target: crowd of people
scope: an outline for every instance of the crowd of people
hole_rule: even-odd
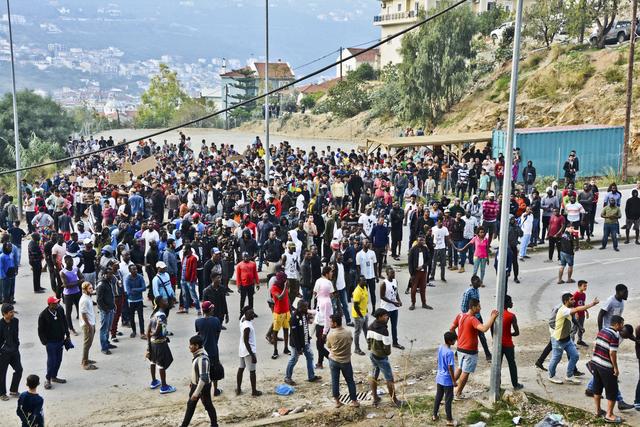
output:
[[[392,156],[383,153],[294,147],[285,142],[272,147],[270,168],[265,176],[265,149],[258,137],[240,154],[233,145],[192,141],[182,133],[176,143],[144,141],[132,145],[115,144],[112,138],[69,140],[69,151],[82,154],[99,148],[114,147],[108,151],[75,159],[69,169],[52,177],[22,183],[23,201],[0,192],[0,227],[6,231],[1,237],[0,272],[3,322],[0,331],[0,399],[7,400],[5,378],[9,365],[14,371],[9,395],[17,395],[22,369],[19,354],[18,321],[15,316],[15,278],[21,266],[22,242],[26,241],[34,293],[50,293],[38,320],[38,335],[47,355],[45,390],[66,382],[59,374],[64,349],[73,345],[70,337],[82,335],[82,369],[99,369],[89,354],[97,331],[102,354],[110,356],[125,333],[146,341],[151,380],[149,387],[165,394],[177,391],[167,380],[167,371],[173,362],[169,316],[194,314],[197,334],[187,341],[193,357],[189,401],[182,425],[187,426],[200,399],[214,426],[218,422],[212,399],[223,391],[217,385],[224,377],[217,341],[231,319],[240,321],[236,394],[241,395],[244,371],[248,369],[252,396],[261,396],[256,371],[255,293],[265,280],[273,319],[265,337],[273,347],[272,359],[280,358],[279,345],[288,359],[282,380],[294,386],[293,372],[300,356],[305,356],[308,382],[316,382],[327,360],[336,405],[340,407],[340,375],[347,383],[350,405],[358,407],[351,355],[366,355],[359,336],[363,334],[371,365],[370,386],[374,405],[379,403],[377,388],[382,373],[392,402],[401,407],[389,358],[392,349],[405,350],[397,334],[402,292],[393,264],[406,252],[410,277],[404,293],[410,297],[409,310],[415,310],[418,293],[422,309],[434,310],[427,302],[427,288],[446,281],[447,272],[470,273],[471,285],[461,298],[461,309],[439,350],[435,420],[440,400],[444,398],[447,420],[452,424],[451,401],[462,398],[469,375],[476,370],[479,340],[488,361],[492,357],[485,337],[499,313],[494,310],[483,322],[479,294],[492,253],[491,242],[500,237],[508,240],[507,277],[520,283],[519,264],[529,259],[528,249],[548,241],[548,261],[559,260],[558,283],[574,283],[574,257],[581,239],[591,240],[597,220],[603,221],[602,250],[610,237],[617,252],[622,196],[613,183],[602,196],[594,180],[575,190],[579,161],[572,151],[564,165],[564,183],[537,189],[535,166],[530,162],[519,172],[521,152],[515,151],[513,171],[504,171],[504,156],[493,159],[490,149],[464,151],[457,158],[424,148],[405,150]],[[571,293],[555,311],[549,352],[553,351],[549,380],[560,383],[554,369],[564,350],[570,355],[569,381],[576,382],[573,336],[581,346],[586,312],[585,297]],[[622,309],[615,308],[599,328],[592,390],[598,406],[603,387],[612,393],[610,369],[617,373],[615,358],[604,355],[615,351]],[[507,295],[503,316],[503,354],[510,368],[513,388],[519,389],[513,338],[519,331],[511,297]],[[42,399],[35,399],[39,378],[31,374],[27,380],[28,391],[20,395],[18,414],[26,425],[42,425]],[[633,227],[639,245],[640,199],[636,189],[625,204],[627,244]],[[501,212],[503,174],[510,173],[514,184],[508,212]],[[509,216],[508,236],[498,236],[502,216]],[[236,290],[241,300],[235,309],[227,304],[227,297]],[[149,158],[156,159],[146,171],[135,168]],[[26,221],[18,217],[16,202],[23,205]],[[48,273],[50,290],[43,288],[42,273]],[[596,218],[597,203],[604,205],[600,218]],[[608,408],[604,419],[617,420]],[[456,344],[457,365],[451,347]],[[149,301],[153,312],[144,312]]]

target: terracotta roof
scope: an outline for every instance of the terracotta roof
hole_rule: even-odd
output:
[[[269,78],[271,79],[288,80],[292,80],[296,78],[291,68],[288,63],[282,62],[277,62],[275,63],[269,63]],[[255,62],[254,67],[256,70],[260,79],[263,79],[265,76],[265,63],[261,62]]]
[[[246,76],[241,72],[245,71],[249,71],[253,73],[252,69],[248,67],[243,67],[245,68],[233,70],[220,75],[220,77],[237,78],[242,78]]]
[[[375,62],[379,59],[380,55],[379,49],[375,48],[360,55],[356,57],[356,61],[369,62]],[[358,48],[347,48],[348,53],[351,55],[355,55],[359,53],[364,51],[366,49]]]
[[[333,78],[335,79],[328,80],[321,83],[315,84],[308,84],[300,87],[299,91],[304,94],[308,94],[321,92],[325,92],[329,90],[337,84],[340,80],[340,78]]]

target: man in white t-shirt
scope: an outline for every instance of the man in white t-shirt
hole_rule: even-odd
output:
[[[79,302],[80,321],[84,335],[83,343],[82,366],[84,370],[94,370],[98,368],[93,364],[96,362],[89,359],[89,351],[92,345],[95,334],[95,325],[96,321],[94,307],[91,295],[93,294],[93,285],[89,282],[84,282],[82,285],[82,295]]]
[[[440,277],[443,282],[446,282],[445,276],[446,254],[446,247],[451,244],[449,238],[449,232],[447,227],[443,226],[442,217],[438,218],[436,226],[431,229],[434,243],[434,253],[432,262],[431,275],[430,280],[434,280],[436,267],[439,262],[440,266]]]
[[[587,214],[582,204],[576,202],[576,197],[573,193],[569,198],[569,203],[566,203],[564,208],[567,220],[568,223],[573,224],[574,228],[578,229],[580,225],[581,214]]]
[[[253,321],[255,314],[252,308],[245,306],[242,310],[242,316],[240,320],[240,336],[239,349],[240,365],[237,374],[237,382],[236,395],[241,394],[241,389],[242,379],[245,368],[248,368],[250,373],[250,380],[252,391],[252,396],[257,397],[263,393],[256,389],[256,366],[257,362],[256,353],[256,339]]]
[[[374,251],[371,250],[371,244],[366,238],[363,242],[363,249],[356,254],[356,264],[359,270],[358,275],[364,276],[368,286],[370,299],[372,306],[372,311],[375,311],[376,297],[376,279],[377,281],[376,273],[377,269],[376,268],[377,259]]]
[[[368,237],[370,237],[373,228],[376,223],[376,216],[372,214],[372,210],[371,207],[367,207],[364,213],[359,217],[358,222],[363,228],[364,233]]]
[[[145,256],[150,249],[150,245],[151,241],[159,242],[160,238],[158,231],[146,224],[143,225],[144,230],[141,236],[143,240],[144,238],[145,244]]]
[[[522,262],[525,258],[529,258],[527,255],[527,251],[529,243],[530,242],[533,228],[533,217],[532,212],[530,207],[527,207],[525,211],[520,218],[520,227],[523,233],[523,235],[521,239],[521,243],[519,257]]]

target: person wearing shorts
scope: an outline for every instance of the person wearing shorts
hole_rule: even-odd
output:
[[[455,372],[455,379],[458,384],[455,394],[455,399],[459,400],[463,399],[462,392],[468,380],[470,374],[475,372],[477,366],[478,352],[478,336],[479,332],[486,332],[491,329],[494,322],[498,315],[498,311],[494,309],[491,313],[489,318],[483,325],[478,318],[481,308],[479,300],[470,297],[468,304],[468,311],[457,315],[450,329],[450,333],[458,330],[457,337],[458,335],[457,353],[459,364]]]
[[[617,353],[620,339],[619,333],[624,327],[624,320],[621,316],[615,315],[611,318],[610,327],[603,328],[597,335],[592,358],[590,362],[591,368],[593,375],[593,395],[597,417],[601,416],[601,402],[603,388],[606,392],[607,406],[604,417],[606,423],[621,423],[622,421],[620,417],[613,414],[618,395],[618,380],[620,372],[618,368],[617,359],[613,354]]]
[[[561,266],[558,273],[558,284],[571,283],[575,283],[575,280],[572,279],[575,251],[578,250],[578,242],[575,235],[576,231],[571,225],[568,225],[559,240],[560,254],[560,262]],[[564,269],[568,266],[567,272],[568,276],[566,283],[563,279]]]
[[[148,327],[146,336],[148,344],[146,357],[150,362],[150,369],[152,380],[150,386],[151,390],[160,387],[160,393],[163,394],[171,393],[176,391],[175,387],[167,384],[166,379],[166,371],[173,362],[173,357],[168,344],[169,340],[167,336],[167,323],[166,310],[168,306],[167,300],[158,296],[155,300],[155,308],[152,314]],[[160,380],[156,379],[156,366],[159,370]]]
[[[240,328],[239,357],[240,361],[239,368],[237,374],[237,382],[236,395],[240,395],[242,391],[241,387],[244,370],[248,368],[250,375],[250,380],[252,391],[252,396],[257,397],[263,393],[256,389],[256,366],[257,362],[256,353],[256,339],[253,321],[255,314],[253,310],[250,306],[246,306],[241,309]]]
[[[284,348],[283,353],[288,355],[290,352],[288,348],[289,334],[291,316],[290,311],[290,306],[288,292],[288,281],[285,272],[277,272],[274,282],[270,289],[271,296],[273,300],[273,320],[272,331],[270,335],[274,348],[272,359],[278,359],[278,342],[277,335],[282,328],[284,336]]]
[[[391,352],[392,340],[387,326],[389,319],[389,314],[387,310],[378,307],[373,313],[374,321],[368,326],[367,333],[367,342],[370,353],[370,358],[372,365],[370,373],[370,383],[374,406],[379,405],[381,399],[378,396],[377,389],[378,378],[382,372],[386,382],[389,394],[394,404],[398,407],[406,406],[406,402],[398,399],[395,392],[395,387],[393,374],[389,360],[389,356]]]

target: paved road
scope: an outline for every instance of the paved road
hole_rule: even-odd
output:
[[[98,361],[99,371],[87,372],[80,369],[81,337],[74,337],[77,348],[65,354],[60,376],[69,379],[69,384],[56,386],[54,390],[44,392],[48,425],[63,425],[101,409],[118,405],[126,408],[130,400],[144,397],[149,379],[147,364],[143,357],[146,343],[139,339],[123,338],[111,357],[100,354],[97,336],[91,357]],[[408,296],[402,295],[405,306],[401,309],[399,329],[401,342],[407,346],[413,339],[415,351],[423,351],[436,347],[459,309],[460,297],[469,284],[470,271],[463,274],[447,271],[447,284],[436,281],[436,288],[428,288],[428,301],[436,310],[430,311],[420,309],[410,312],[407,308]],[[581,251],[576,256],[575,278],[590,280],[589,299],[597,295],[602,301],[611,294],[616,283],[626,283],[631,291],[626,313],[631,316],[638,305],[640,290],[636,283],[636,267],[640,258],[640,246],[620,244],[621,251],[616,253],[609,247],[606,251],[592,250]],[[509,284],[509,292],[513,298],[522,328],[546,322],[550,308],[559,301],[562,292],[573,290],[573,285],[555,285],[558,265],[545,263],[546,250],[521,263],[521,284]],[[36,335],[37,316],[45,306],[46,295],[31,294],[31,278],[29,268],[22,268],[18,277],[16,296],[21,328],[20,334],[24,376],[34,373],[44,376],[46,363],[45,352]],[[186,340],[193,332],[194,312],[188,316],[172,314],[169,320],[171,330],[175,332],[171,346],[176,361],[169,371],[169,381],[181,387],[176,394],[162,397],[174,402],[183,402],[190,361]],[[262,287],[256,298],[256,310],[260,317],[255,321],[258,339],[259,379],[268,376],[282,377],[286,363],[286,359],[270,360],[271,349],[262,338],[268,327],[270,316],[265,300],[265,291]],[[222,386],[230,392],[234,386],[234,373],[237,365],[238,329],[237,321],[233,318],[222,335],[220,343],[221,360],[228,372]],[[495,271],[490,267],[485,278],[486,288],[480,289],[484,310],[488,312],[495,300]],[[623,390],[631,401],[638,368],[631,366],[630,378],[623,383]],[[0,417],[15,418],[15,401],[0,403]],[[403,290],[408,278],[405,256],[397,267],[400,286]],[[237,312],[239,303],[238,293],[228,299],[233,314]],[[101,397],[92,401],[90,405],[82,404],[81,400],[89,390],[92,395]],[[354,356],[356,368],[365,368],[368,360]],[[593,334],[595,315],[587,324],[587,330]],[[548,337],[543,333],[538,346],[543,347]],[[297,366],[296,377],[303,375],[303,366]],[[596,227],[596,234],[601,236],[602,224]],[[44,286],[49,286],[46,273],[43,277]],[[151,307],[146,307],[145,316],[149,315]],[[526,345],[537,345],[537,343],[520,343]],[[263,383],[262,389],[271,388]]]

